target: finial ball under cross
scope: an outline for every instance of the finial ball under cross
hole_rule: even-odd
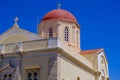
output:
[[[17,23],[19,19],[18,18],[17,16],[14,20],[16,24]]]
[[[61,4],[60,3],[57,5],[59,10],[61,8]]]

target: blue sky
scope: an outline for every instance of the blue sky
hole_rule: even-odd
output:
[[[119,55],[120,57],[120,1],[118,0],[0,0],[0,34],[9,29],[14,23],[14,18],[17,16],[19,18],[19,22],[18,22],[20,27],[27,30],[32,32],[37,33],[37,18],[39,18],[39,22],[45,14],[49,11],[57,8],[57,4],[60,3],[61,3],[61,8],[69,11],[77,18],[78,22],[81,26],[81,48],[84,49],[89,49],[104,48],[108,59],[109,65],[110,76],[111,80],[120,80],[120,61]]]

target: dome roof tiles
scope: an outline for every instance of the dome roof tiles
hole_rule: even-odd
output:
[[[54,10],[53,10],[49,12],[44,16],[42,20],[55,19],[62,19],[74,22],[77,22],[76,18],[69,12],[65,10],[61,9],[56,9]]]

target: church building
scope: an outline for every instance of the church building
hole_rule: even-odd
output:
[[[74,15],[72,15],[69,11],[62,9],[59,8],[51,11],[46,14],[45,15],[36,29],[38,29],[38,33],[36,34],[23,29],[19,27],[18,22],[17,24],[18,19],[16,16],[15,21],[15,22],[13,26],[5,32],[4,33],[0,35],[0,80],[109,80],[109,75],[108,62],[105,54],[104,49],[103,49],[81,50],[80,41],[80,26],[76,19]]]

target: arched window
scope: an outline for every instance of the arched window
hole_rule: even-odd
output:
[[[102,65],[104,62],[103,58],[101,61]]]
[[[80,77],[77,77],[77,80],[80,80]]]
[[[12,78],[12,74],[6,74],[3,76],[3,80],[14,80]]]
[[[4,73],[3,80],[7,80],[7,75],[5,74]]]
[[[76,34],[77,44],[77,46],[79,42],[77,41],[79,41],[78,38],[78,31],[77,29]]]
[[[34,72],[33,76],[34,80],[38,80],[37,74],[38,76],[37,72]]]
[[[28,80],[32,80],[32,73],[28,73]]]
[[[42,30],[40,28],[39,33],[41,36],[42,34]]]
[[[39,80],[39,75],[40,77],[39,70],[40,69],[28,69],[27,72],[27,80]]]
[[[49,38],[52,38],[53,36],[53,31],[52,27],[50,27],[49,32]]]
[[[12,74],[9,74],[8,76],[8,80],[12,80]]]
[[[64,38],[65,41],[69,41],[69,31],[67,27],[65,27]]]

